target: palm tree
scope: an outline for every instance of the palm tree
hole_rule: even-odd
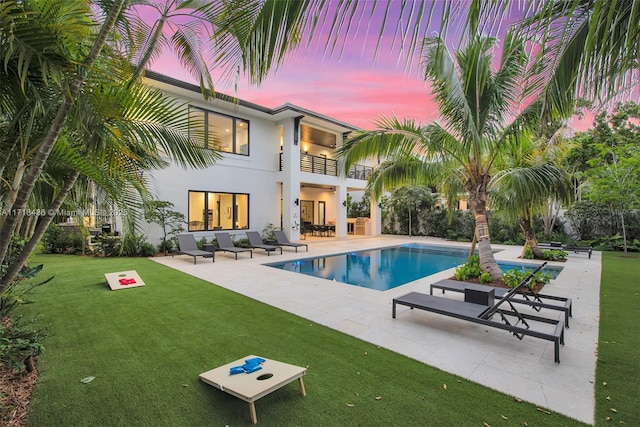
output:
[[[93,38],[92,27],[96,19],[87,0],[71,0],[60,3],[36,0],[30,1],[9,1],[0,3],[0,52],[4,65],[2,82],[8,81],[12,92],[18,92],[17,103],[2,90],[3,115],[0,126],[10,128],[15,139],[0,141],[14,151],[14,147],[20,147],[17,153],[6,157],[19,159],[14,170],[7,170],[4,164],[0,167],[4,183],[10,185],[8,191],[3,191],[3,212],[23,213],[55,147],[68,128],[68,119],[83,93],[82,89],[100,57],[104,47],[111,48],[108,42],[126,4],[124,0],[97,2],[106,8],[99,33]],[[234,21],[223,21],[223,28],[232,28],[235,34],[248,36],[239,42],[244,67],[257,61],[260,65],[252,71],[258,80],[265,76],[271,64],[282,60],[290,39],[286,31],[298,31],[298,26],[288,23],[291,14],[278,15],[283,10],[272,0],[260,2],[244,1],[221,2],[181,1],[170,0],[161,19],[168,19],[171,7],[179,9],[197,6],[204,13],[238,16],[234,8],[242,3],[272,6],[265,14],[260,7],[251,15],[245,15],[239,25],[231,26]],[[173,46],[177,47],[184,64],[199,72],[207,72],[201,60],[198,46],[189,44],[195,32],[181,31],[180,36],[172,38]],[[42,137],[32,142],[22,140],[27,133],[21,121],[4,115],[6,105],[15,113],[22,113],[30,108],[34,113],[45,111],[52,115],[50,120],[43,120],[43,114],[26,117],[27,122],[40,124],[51,123]],[[3,215],[0,225],[0,265],[4,264],[10,238],[22,220],[22,215]],[[165,41],[160,24],[152,37],[146,33],[149,43],[143,44],[143,53],[134,76],[139,75],[149,59],[155,54],[158,43]],[[162,136],[177,138],[174,130],[162,135],[165,131],[151,124],[136,134],[145,144],[163,142]],[[52,206],[60,206],[79,175],[78,170],[72,170]],[[43,99],[33,98],[40,103],[28,105],[27,101],[39,90],[31,90],[35,86],[53,87],[53,96]],[[149,153],[140,147],[140,151],[128,150],[126,155],[142,158]],[[201,166],[192,150],[185,163],[197,167]],[[154,159],[147,156],[147,166],[159,163],[159,155]],[[115,162],[105,166],[112,172],[122,163]],[[253,52],[268,52],[266,61]],[[13,173],[13,179],[5,180],[5,172]],[[268,37],[270,31],[274,32],[277,42]],[[63,64],[56,68],[52,58]],[[4,284],[8,283],[6,275],[2,280]],[[277,22],[287,22],[283,27]],[[109,77],[101,77],[108,83]]]
[[[503,152],[496,164],[498,171],[492,178],[490,201],[490,206],[504,216],[518,221],[525,237],[525,243],[522,253],[523,257],[529,247],[536,258],[543,259],[543,253],[538,247],[536,233],[533,227],[533,223],[535,216],[543,213],[551,200],[561,203],[571,201],[573,193],[571,181],[569,175],[557,162],[557,152],[562,149],[557,144],[557,131],[552,139],[541,138],[526,140],[522,139],[520,144],[511,150]]]
[[[134,229],[140,216],[137,211],[142,202],[151,198],[146,186],[146,171],[163,168],[169,165],[166,158],[183,167],[210,167],[221,157],[217,152],[201,148],[193,144],[189,136],[189,118],[182,113],[184,106],[167,97],[164,93],[138,83],[126,86],[125,81],[118,79],[113,62],[102,59],[94,67],[94,71],[87,80],[84,88],[70,112],[70,117],[43,170],[43,178],[38,183],[40,192],[37,198],[42,202],[47,202],[46,214],[41,216],[30,239],[19,256],[9,268],[3,278],[8,284],[18,273],[73,188],[77,188],[78,181],[91,182],[98,186],[120,211],[129,213],[122,218],[127,228]],[[102,68],[110,72],[111,80],[105,80],[98,71]]]
[[[529,29],[537,32],[544,47],[541,53],[549,66],[547,76],[576,74],[578,92],[573,96],[596,100],[606,100],[623,92],[628,92],[640,83],[640,66],[638,61],[640,49],[640,4],[637,0],[625,1],[593,0],[550,0],[541,3],[536,13],[521,23]]]
[[[566,119],[572,114],[576,99],[584,98],[605,104],[609,99],[624,93],[629,94],[640,82],[640,67],[639,63],[640,41],[640,3],[636,0],[617,1],[605,0],[544,0],[537,2],[523,2],[511,0],[491,2],[472,0],[465,20],[458,14],[443,15],[441,29],[475,27],[478,17],[486,23],[485,28],[499,28],[506,15],[519,18],[512,27],[537,47],[537,54],[532,55],[532,63],[539,68],[539,88],[552,89],[553,93],[548,96],[547,101],[554,104],[558,111],[564,111]],[[442,4],[443,10],[453,10],[458,2],[454,0],[447,0]]]
[[[211,89],[207,65],[212,65],[201,53],[201,37],[208,35],[213,43],[213,63],[233,72],[248,71],[251,81],[260,83],[269,71],[283,62],[288,51],[298,45],[304,35],[312,36],[317,26],[329,22],[326,52],[332,52],[340,47],[339,38],[345,40],[360,27],[352,22],[361,19],[367,11],[372,13],[378,6],[352,0],[348,0],[331,9],[325,0],[231,0],[223,2],[209,2],[202,0],[101,0],[91,3],[86,0],[7,0],[0,3],[0,51],[6,71],[16,76],[2,81],[17,82],[27,99],[31,75],[42,76],[40,82],[59,84],[64,97],[56,110],[51,103],[42,103],[37,106],[55,113],[52,120],[43,120],[52,124],[42,140],[36,142],[37,150],[23,152],[25,159],[16,169],[12,182],[13,190],[3,206],[4,211],[23,212],[47,160],[67,120],[69,112],[94,64],[105,46],[130,54],[128,58],[134,63],[133,82],[158,52],[158,47],[174,48],[185,67],[197,76],[206,97]],[[421,36],[424,22],[430,22],[436,7],[434,2],[429,8],[426,1],[401,5],[389,0],[385,9],[385,18],[379,26],[381,36],[390,21],[391,11],[398,12],[396,36],[402,40],[403,51],[414,51]],[[20,222],[20,217],[4,215],[0,229],[0,264],[4,261],[10,237]],[[130,13],[132,7],[147,5],[159,11],[159,17],[151,27]],[[174,32],[169,38],[163,31],[175,17]],[[12,101],[3,89],[0,100],[3,108]],[[52,58],[64,62],[64,67],[57,67]],[[112,37],[114,28],[120,29],[120,37]],[[100,23],[99,33],[92,33],[96,23]],[[186,19],[188,23],[179,23],[180,19]],[[0,165],[4,177],[5,167]]]
[[[519,143],[523,133],[531,126],[530,111],[509,121],[509,112],[520,100],[527,56],[523,40],[508,32],[503,45],[499,69],[492,71],[493,51],[496,47],[496,39],[470,34],[467,45],[450,55],[442,38],[428,38],[422,64],[425,72],[425,80],[430,83],[440,114],[440,120],[423,127],[411,120],[401,121],[395,118],[379,119],[376,123],[380,130],[359,132],[347,141],[340,151],[344,173],[354,164],[365,159],[380,158],[391,160],[391,165],[385,168],[371,184],[373,197],[379,198],[382,192],[406,183],[421,184],[435,184],[446,191],[449,201],[457,200],[458,193],[463,189],[468,195],[469,204],[475,215],[475,237],[478,244],[481,266],[495,280],[502,278],[502,273],[493,256],[487,219],[487,206],[492,171],[496,160],[504,151]]]
[[[61,133],[73,104],[85,81],[89,71],[96,62],[119,15],[125,0],[114,0],[101,28],[76,71],[69,75],[56,76],[62,81],[64,98],[57,108],[55,116],[47,132],[30,162],[30,166],[22,179],[13,204],[4,208],[19,213],[24,213],[30,197],[51,152]],[[3,23],[0,27],[6,29],[2,34],[5,60],[20,64],[16,69],[20,80],[25,80],[33,58],[28,54],[35,50],[40,51],[42,41],[37,38],[37,32],[30,34],[26,32],[16,35],[13,31],[15,24],[14,19],[26,14],[22,7],[29,7],[37,2],[16,2],[18,7],[9,9],[9,15],[2,15]],[[14,233],[21,215],[6,215],[0,230],[0,264],[3,264],[9,247],[10,238]],[[43,23],[38,21],[43,15],[38,9],[29,11],[38,17],[30,16],[29,26],[32,30],[58,23]],[[82,46],[87,46],[80,40],[65,40],[50,37],[47,41],[53,42],[53,49],[59,43],[69,46],[76,41]],[[65,18],[73,22],[68,25],[78,25],[77,21],[84,21],[77,16],[65,14],[69,11],[65,9],[55,18]],[[76,10],[85,16],[89,15],[89,6],[85,3]],[[46,69],[41,69],[44,78],[48,78]],[[21,44],[30,40],[33,44]],[[88,21],[83,24],[90,28]],[[38,50],[33,48],[39,46]]]
[[[279,0],[235,0],[227,1],[183,0],[134,0],[129,3],[124,13],[126,18],[119,23],[120,35],[127,44],[126,49],[133,64],[132,80],[137,80],[157,57],[161,48],[167,48],[178,57],[182,66],[196,78],[205,97],[213,93],[214,85],[210,70],[221,67],[223,76],[230,78],[236,77],[240,71],[246,71],[252,83],[261,83],[268,73],[282,62],[286,53],[297,47],[301,40],[300,34],[308,25],[314,27],[318,21],[305,17],[317,7],[315,1]],[[146,19],[141,18],[140,13],[144,13]],[[146,21],[152,16],[152,24]]]

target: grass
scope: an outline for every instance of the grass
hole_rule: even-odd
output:
[[[309,368],[305,380],[307,396],[302,398],[295,382],[259,400],[256,404],[259,424],[265,426],[484,426],[577,426],[583,424],[559,414],[543,412],[535,406],[408,358],[144,259],[85,258],[59,255],[39,255],[35,261],[45,263],[46,275],[56,274],[54,281],[37,289],[32,296],[36,303],[23,306],[22,311],[29,316],[39,315],[39,322],[48,326],[50,337],[45,341],[46,351],[38,361],[40,375],[29,410],[28,425],[111,426],[155,426],[250,425],[248,404],[199,381],[199,373],[250,354],[256,354]],[[136,269],[148,286],[112,292],[105,284],[104,272]],[[91,376],[97,378],[85,385],[79,380]]]
[[[640,426],[640,408],[638,404],[638,396],[640,396],[640,382],[637,378],[640,364],[640,288],[637,283],[640,272],[640,261],[637,256],[631,257],[622,257],[621,253],[605,252],[603,258],[601,293],[601,309],[597,368],[596,373],[596,410],[595,415],[596,425],[617,425]]]

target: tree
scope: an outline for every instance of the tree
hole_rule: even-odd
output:
[[[502,272],[494,258],[491,246],[487,218],[487,205],[492,168],[499,154],[518,143],[524,132],[532,127],[539,103],[534,103],[514,120],[509,120],[510,109],[521,99],[522,91],[521,82],[525,72],[526,56],[523,40],[508,32],[503,45],[499,69],[492,71],[493,52],[497,42],[496,38],[482,37],[474,31],[469,34],[466,45],[451,55],[441,37],[425,39],[426,51],[422,63],[426,79],[431,85],[440,114],[440,120],[424,127],[408,119],[401,121],[393,117],[380,119],[375,123],[380,129],[355,133],[339,151],[345,174],[353,164],[368,158],[387,158],[392,162],[371,181],[372,195],[378,199],[384,191],[409,183],[435,185],[446,192],[449,203],[455,203],[463,191],[467,193],[470,207],[474,211],[476,225],[475,232],[482,270],[490,273],[493,280],[501,279]]]
[[[0,142],[9,148],[7,159],[18,158],[14,171],[5,164],[0,165],[4,183],[10,183],[8,191],[1,191],[3,213],[0,225],[0,265],[4,265],[9,238],[23,221],[27,206],[54,150],[65,143],[64,137],[78,130],[68,122],[74,111],[80,120],[74,123],[82,129],[93,130],[85,119],[91,119],[78,104],[93,90],[102,91],[101,83],[107,86],[114,80],[136,94],[137,77],[150,58],[157,53],[156,47],[165,40],[161,30],[140,45],[146,48],[131,79],[122,65],[128,61],[121,61],[109,71],[113,74],[98,77],[98,86],[82,92],[89,78],[96,78],[97,64],[103,59],[105,46],[109,57],[120,51],[113,40],[128,41],[126,37],[112,38],[116,24],[124,25],[121,12],[128,3],[123,0],[97,2],[96,6],[106,8],[100,17],[86,0],[53,1],[39,0],[9,1],[0,2],[0,53],[3,60],[1,101],[3,114],[0,126],[9,130]],[[292,15],[283,12],[276,1],[268,0],[263,2],[235,1],[230,3],[169,0],[164,11],[195,7],[202,13],[212,13],[222,24],[215,36],[221,38],[227,28],[231,38],[242,35],[247,38],[237,39],[243,55],[236,57],[244,67],[259,66],[251,70],[253,79],[261,80],[274,63],[281,62],[287,47],[295,44],[287,31],[297,31],[298,27],[287,21]],[[110,143],[125,151],[124,156],[97,155],[98,159],[112,161],[101,165],[108,173],[102,174],[103,182],[117,183],[117,174],[135,178],[131,173],[160,166],[162,158],[141,147],[127,147],[113,138],[109,141],[101,140],[101,146],[108,148]],[[68,151],[74,144],[67,141],[65,154],[76,162],[64,181],[50,207],[54,211],[60,207],[80,176],[79,164],[83,159],[79,149]],[[116,137],[124,130],[136,135],[146,145],[159,142],[166,152],[167,145],[162,146],[162,137],[171,136],[171,131],[150,122],[143,130],[120,128],[112,136]],[[187,37],[171,38],[187,66],[193,58],[201,58],[198,47],[189,43],[195,39]],[[53,216],[46,214],[27,248],[32,250]],[[16,263],[2,279],[1,292],[22,266]],[[124,180],[138,190],[145,191],[141,174],[138,179]],[[29,138],[34,124],[42,127],[42,136]],[[178,158],[179,163],[197,167],[202,164],[187,156],[185,163]],[[144,168],[122,161],[126,157],[144,163]],[[241,3],[256,5],[257,9],[238,9]],[[98,22],[100,30],[94,38],[93,29]],[[190,69],[203,72],[202,63]],[[126,198],[131,194],[130,187],[121,194]],[[266,33],[280,38],[275,44]],[[19,258],[24,262],[30,253],[25,253]],[[7,173],[13,174],[11,181],[4,178]],[[139,26],[143,30],[136,35],[150,36]],[[162,20],[170,17],[168,13],[163,13]],[[155,105],[146,99],[149,109]],[[265,59],[261,55],[264,51],[269,53]],[[164,117],[172,119],[177,116],[173,114]],[[52,117],[46,118],[41,112],[47,113]],[[227,60],[226,66],[235,66]],[[260,7],[270,5],[269,10]],[[5,116],[5,110],[13,114]],[[187,32],[182,35],[195,35]]]
[[[536,234],[533,225],[535,216],[544,212],[549,204],[550,199],[556,202],[568,202],[572,200],[572,189],[569,176],[563,168],[555,162],[554,154],[558,148],[553,139],[540,138],[533,140],[528,140],[521,139],[520,144],[512,150],[503,152],[497,163],[498,171],[492,179],[491,207],[500,211],[504,216],[517,220],[524,234],[525,240],[522,257],[529,247],[536,258],[544,259],[543,252],[539,249]]]
[[[65,200],[72,190],[77,199],[83,188],[100,188],[103,197],[111,201],[118,211],[129,213],[122,219],[127,230],[136,228],[136,212],[141,200],[150,199],[145,182],[145,171],[166,167],[168,163],[165,157],[184,167],[209,167],[220,157],[216,152],[198,147],[189,138],[189,119],[182,113],[183,107],[158,90],[147,87],[138,82],[128,85],[119,77],[128,75],[121,69],[122,59],[109,53],[101,56],[94,65],[69,113],[69,118],[43,169],[46,179],[38,181],[31,198],[38,200],[38,221],[22,253],[13,262],[3,279],[8,283],[17,275],[60,208],[65,206],[71,210],[86,210],[92,201],[73,206]],[[20,135],[20,130],[10,124],[7,133]],[[34,120],[33,129],[47,128],[45,124],[37,126],[43,120]],[[53,95],[55,87],[50,87],[45,92]],[[3,141],[10,148],[10,139]],[[132,233],[124,233],[126,239]],[[20,123],[19,118],[12,122]]]
[[[640,127],[634,121],[640,119],[640,104],[635,103],[617,104],[614,111],[610,115],[601,114],[597,117],[595,129],[591,132],[592,146],[596,151],[598,155],[588,162],[592,169],[588,173],[589,178],[588,197],[591,201],[607,204],[619,215],[622,232],[624,252],[627,253],[627,236],[625,222],[625,212],[640,208]]]
[[[20,182],[15,185],[16,195],[13,204],[3,206],[7,211],[8,215],[3,215],[3,221],[0,230],[0,264],[3,264],[8,250],[10,238],[15,231],[21,217],[25,213],[28,201],[53,148],[59,137],[68,118],[70,110],[84,83],[90,70],[96,62],[119,15],[125,0],[114,0],[97,35],[84,59],[79,62],[76,72],[71,74],[57,77],[63,79],[64,98],[56,110],[55,116],[46,134],[34,154],[29,167]],[[8,21],[9,27],[0,26],[9,30],[2,34],[5,61],[11,61],[17,64],[22,64],[17,67],[17,73],[21,81],[25,79],[29,69],[30,55],[33,45],[25,46],[20,43],[22,40],[11,31],[15,24],[13,19],[23,14],[22,5],[29,6],[30,2],[20,2],[15,9],[10,9],[8,17],[3,15],[3,19]],[[0,291],[4,290],[8,285],[5,274]],[[29,60],[26,67],[23,64],[26,55]],[[30,38],[35,45],[41,41]],[[28,33],[26,37],[34,37]]]
[[[629,94],[638,85],[639,77],[638,53],[640,49],[640,8],[637,1],[583,0],[544,0],[537,2],[522,2],[513,0],[494,1],[473,1],[468,5],[466,19],[455,13],[444,14],[441,27],[444,31],[448,28],[474,27],[479,14],[487,30],[499,28],[506,17],[514,18],[513,9],[517,10],[512,28],[538,48],[530,50],[535,53],[531,58],[533,66],[537,69],[537,89],[548,90],[547,102],[550,108],[566,118],[570,116],[576,100],[581,99],[603,103],[623,93]],[[446,0],[442,6],[443,10],[456,10],[458,0]]]
[[[410,237],[420,231],[421,225],[420,216],[424,213],[430,212],[435,204],[435,200],[429,188],[423,187],[402,186],[394,190],[389,198],[388,205],[396,218],[399,225],[400,232],[404,232],[406,224],[407,233]]]
[[[547,76],[575,75],[577,92],[568,93],[569,96],[581,97],[593,100],[607,100],[623,92],[630,91],[638,82],[638,53],[640,49],[640,8],[636,1],[582,0],[547,0],[539,4],[537,10],[530,18],[523,21],[542,41],[544,48],[541,52],[541,56],[548,67]]]
[[[166,257],[168,247],[167,240],[167,236],[170,235],[174,236],[179,233],[183,232],[185,230],[184,225],[186,221],[184,214],[173,210],[174,204],[167,201],[154,200],[146,204],[144,215],[146,221],[160,225],[163,231],[163,236],[161,241],[161,245]]]

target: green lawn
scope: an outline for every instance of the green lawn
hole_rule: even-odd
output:
[[[248,404],[200,382],[197,374],[249,354],[256,354],[309,368],[305,380],[308,397],[301,397],[296,382],[257,401],[258,424],[266,426],[484,426],[568,426],[584,424],[555,413],[548,414],[527,403],[518,403],[512,397],[489,389],[232,292],[145,259],[104,259],[42,254],[34,261],[45,264],[46,275],[56,274],[52,282],[35,290],[33,303],[21,309],[28,315],[38,315],[42,324],[48,325],[50,337],[46,341],[46,351],[38,361],[40,376],[30,408],[29,426],[146,426],[250,425]],[[637,323],[631,324],[636,328],[622,328],[609,338],[613,344],[601,347],[600,356],[616,368],[609,372],[605,363],[598,364],[598,420],[610,414],[632,426],[640,424],[631,401],[638,393],[637,384],[628,384],[638,367],[638,352],[617,351],[625,343],[620,334],[632,333],[637,341]],[[104,272],[136,269],[148,286],[112,292],[105,284]],[[639,276],[638,260],[615,259],[628,265],[614,267]],[[628,316],[637,321],[637,294],[627,303]],[[612,400],[602,405],[604,378]],[[95,375],[95,381],[84,385],[80,380]],[[625,364],[630,370],[618,374],[618,365]],[[631,283],[628,279],[623,285],[625,296]],[[617,405],[618,414],[611,413],[609,408]],[[611,293],[618,291],[609,283]]]
[[[640,426],[640,381],[637,376],[640,369],[640,285],[638,281],[640,274],[640,260],[635,253],[631,258],[622,257],[621,253],[608,252],[603,254],[603,265],[601,291],[601,309],[598,356],[596,375],[596,425],[617,425]]]

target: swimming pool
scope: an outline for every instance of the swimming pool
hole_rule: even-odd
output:
[[[367,288],[384,291],[400,286],[413,281],[457,266],[466,262],[468,255],[468,249],[444,246],[417,244],[405,244],[405,245],[359,251],[292,261],[265,264],[272,267]],[[535,264],[514,264],[502,266],[503,270],[517,268],[522,266],[536,268]],[[548,267],[544,272],[549,272]]]

